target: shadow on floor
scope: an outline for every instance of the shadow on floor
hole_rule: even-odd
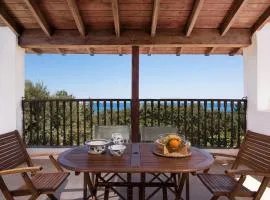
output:
[[[82,192],[83,184],[83,179],[82,174],[76,177],[72,171],[70,176],[58,190],[56,194],[57,197],[62,200],[81,200],[83,196],[83,190]],[[210,199],[211,195],[208,191],[195,176],[190,175],[190,200],[206,200]],[[11,175],[13,176],[7,175],[9,176],[4,176],[4,180],[10,189],[15,189],[23,183],[23,181],[20,175]],[[45,172],[46,171],[52,171],[56,170],[51,164],[49,160],[45,159],[36,160],[33,160],[35,165],[42,165]],[[257,177],[248,177],[244,185],[251,189],[256,189],[260,183],[260,179]],[[209,173],[223,173],[225,169],[229,169],[231,165],[223,166],[216,164],[214,164]],[[268,187],[263,196],[262,200],[270,200],[270,187]],[[152,199],[157,200],[162,200],[162,191],[158,191],[153,197]],[[104,189],[100,188],[98,192],[98,199],[103,199]],[[133,195],[133,199],[136,200],[138,199],[138,189],[134,187]],[[114,192],[110,191],[110,200],[115,200],[119,199]],[[126,196],[127,192],[125,188],[117,188],[120,193],[124,196]],[[168,189],[168,200],[174,200],[174,196]],[[155,189],[153,188],[146,188],[146,197]],[[49,200],[46,195],[41,195],[37,200]],[[30,197],[18,197],[15,199],[21,200],[25,200]],[[0,191],[0,200],[5,199]],[[220,198],[220,200],[224,200],[228,198]],[[183,197],[185,197],[185,192],[183,192]],[[249,199],[247,198],[237,198],[240,199]]]

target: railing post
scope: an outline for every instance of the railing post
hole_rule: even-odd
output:
[[[131,124],[132,138],[131,136],[132,142],[138,142],[140,141],[139,132],[139,47],[137,46],[132,46],[132,90],[131,109]]]

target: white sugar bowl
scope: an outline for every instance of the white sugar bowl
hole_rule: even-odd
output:
[[[115,144],[119,144],[117,145],[124,144],[125,140],[124,142],[124,138],[121,133],[113,133],[112,136],[112,142]]]
[[[107,147],[108,141],[103,139],[93,139],[95,140],[88,141],[85,143],[88,147],[88,153],[95,154],[101,154],[105,152]]]
[[[113,156],[122,156],[124,154],[126,147],[126,146],[121,144],[117,145],[117,144],[115,145],[110,145],[108,148],[110,152]]]

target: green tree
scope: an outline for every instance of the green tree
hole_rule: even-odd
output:
[[[26,80],[25,83],[25,99],[47,99],[49,96],[50,95],[49,92],[43,82],[41,82],[33,83],[32,81],[28,80]]]
[[[53,98],[66,99],[74,99],[75,98],[71,93],[70,95],[67,91],[63,90],[61,90],[57,91],[54,95],[50,96]]]

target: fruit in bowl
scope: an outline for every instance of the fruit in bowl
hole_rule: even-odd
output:
[[[181,139],[177,138],[171,138],[167,143],[167,148],[172,150],[176,150],[180,148],[179,147],[181,146]]]
[[[179,135],[175,133],[168,133],[170,134],[165,134],[155,141],[156,147],[156,151],[161,154],[165,155],[175,153],[182,154],[184,155],[188,153],[187,151],[187,147],[185,144],[184,137]]]

